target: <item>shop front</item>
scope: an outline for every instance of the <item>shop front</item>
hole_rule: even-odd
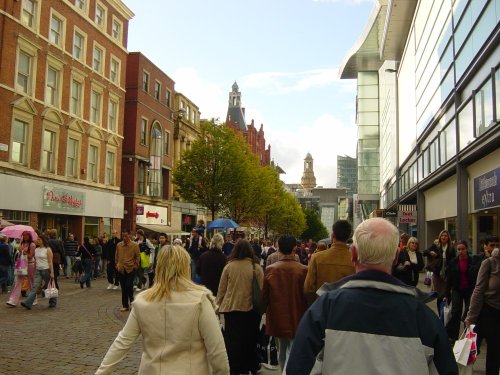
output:
[[[79,241],[85,236],[100,235],[104,232],[110,232],[112,228],[120,228],[123,212],[123,196],[117,192],[96,190],[79,186],[51,183],[41,180],[4,175],[5,182],[2,186],[3,191],[0,197],[0,209],[4,218],[13,218],[16,223],[23,223],[31,226],[43,232],[49,229],[56,229],[60,238],[66,238],[69,233],[73,233]]]

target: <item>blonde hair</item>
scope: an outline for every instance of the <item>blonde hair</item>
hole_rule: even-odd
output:
[[[316,250],[313,252],[315,253],[323,251],[327,249],[327,247],[326,243],[322,242],[318,243]]]
[[[416,252],[417,251],[421,250],[419,248],[419,243],[418,239],[414,237],[410,237],[407,242],[407,248],[408,250],[411,243],[415,243],[417,246]]]
[[[191,281],[190,261],[191,261],[189,254],[183,247],[176,245],[165,245],[160,252],[157,259],[157,263],[155,273],[155,280],[153,286],[149,289],[143,292],[145,300],[150,301],[157,301],[166,298],[170,298],[173,291],[202,290],[209,292],[205,287],[198,285]]]
[[[216,248],[214,249],[222,250],[222,248],[224,244],[224,239],[222,235],[218,233],[216,233],[211,240],[210,244],[210,248],[212,249]]]
[[[362,222],[355,230],[353,238],[353,245],[357,248],[358,260],[362,265],[373,265],[392,266],[398,248],[399,240],[399,232],[397,228],[387,220],[380,218],[373,218]]]

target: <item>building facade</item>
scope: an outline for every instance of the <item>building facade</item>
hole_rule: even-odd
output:
[[[1,217],[15,223],[29,224],[41,231],[54,227],[63,238],[71,231],[80,239],[85,235],[94,235],[120,228],[124,207],[124,199],[120,192],[123,131],[123,112],[125,101],[125,72],[128,23],[134,14],[119,0],[23,0],[4,3],[0,11],[0,130],[0,179],[2,187],[0,198]]]
[[[271,147],[269,144],[266,149],[266,144],[263,127],[262,123],[258,131],[253,120],[247,125],[245,121],[245,109],[241,104],[241,93],[236,82],[233,83],[232,90],[229,94],[228,106],[228,110],[226,118],[226,126],[230,127],[234,132],[241,135],[249,146],[251,151],[258,157],[261,165],[265,166],[269,166],[271,162]]]
[[[314,161],[311,154],[309,153],[308,152],[304,160],[304,167],[303,174],[301,178],[301,185],[304,190],[308,192],[312,189],[316,187],[316,179],[314,173]]]
[[[378,99],[371,104],[378,109],[380,153],[379,195],[381,208],[398,212],[396,222],[403,230],[417,234],[422,244],[429,245],[442,229],[448,229],[453,240],[466,239],[476,251],[487,234],[500,234],[500,190],[497,179],[500,168],[500,136],[499,125],[500,71],[499,28],[500,14],[497,1],[436,0],[412,2],[400,1],[376,1],[363,35],[346,58],[341,71],[341,78],[353,78],[358,80],[358,123],[361,116],[359,98],[362,94],[359,82],[369,76],[376,88]],[[400,207],[416,207],[413,211],[404,211]]]

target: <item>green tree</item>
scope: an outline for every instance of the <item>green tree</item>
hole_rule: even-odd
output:
[[[264,225],[266,237],[271,233],[277,236],[286,233],[298,236],[305,229],[305,217],[300,205],[294,196],[285,190],[281,184],[274,192],[274,201],[267,211],[262,224]]]
[[[201,126],[201,138],[193,142],[191,149],[183,152],[181,160],[174,170],[173,175],[173,181],[180,196],[187,201],[206,207],[212,211],[212,221],[218,212],[227,207],[227,200],[236,194],[241,185],[241,181],[245,180],[246,172],[242,166],[246,164],[246,156],[242,149],[242,141],[235,136],[231,129],[224,126],[219,126],[209,121],[202,121]]]
[[[328,232],[321,220],[316,210],[312,209],[305,209],[304,212],[306,220],[306,228],[300,236],[303,240],[312,239],[315,241],[325,238],[329,236]]]

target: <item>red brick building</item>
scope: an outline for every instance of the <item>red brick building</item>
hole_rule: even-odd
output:
[[[228,110],[226,118],[226,126],[230,127],[231,129],[242,136],[250,147],[251,151],[259,157],[261,165],[266,166],[270,165],[271,159],[271,147],[269,144],[266,149],[266,143],[264,135],[263,124],[261,124],[259,130],[255,127],[253,119],[248,126],[245,121],[245,109],[241,105],[241,93],[236,82],[232,85],[232,90],[229,94]]]
[[[174,161],[174,81],[159,68],[139,52],[133,52],[128,55],[126,77],[125,128],[124,134],[122,168],[124,172],[122,179],[122,192],[125,197],[125,214],[123,225],[134,230],[138,227],[155,232],[171,232],[171,173]]]
[[[2,189],[0,196],[0,216],[12,222],[29,224],[41,230],[56,228],[62,237],[72,231],[78,238],[119,229],[123,215],[123,197],[120,192],[123,131],[123,110],[125,103],[125,76],[128,23],[134,14],[119,0],[13,0],[3,2],[0,11],[0,130],[0,182]]]

